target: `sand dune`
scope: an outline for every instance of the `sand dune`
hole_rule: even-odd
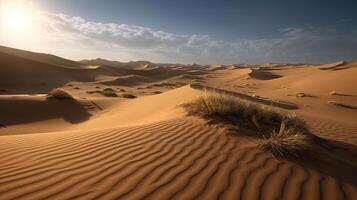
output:
[[[0,52],[1,63],[0,74],[0,87],[7,90],[9,92],[18,94],[22,92],[33,93],[46,92],[53,88],[62,86],[71,81],[78,81],[85,82],[94,81],[96,77],[102,74],[106,74],[105,69],[99,71],[97,67],[70,68],[63,67],[61,66],[48,64],[44,62],[40,62],[9,54]]]
[[[62,58],[54,55],[41,53],[38,53],[27,51],[11,48],[3,46],[0,46],[0,52],[4,53],[21,57],[27,59],[47,64],[59,66],[67,68],[75,68],[73,69],[85,67],[86,65],[83,64],[78,62]]]
[[[357,62],[341,62],[322,65],[295,64],[229,65],[200,65],[158,64],[142,61],[124,63],[99,59],[77,62],[50,55],[0,47],[0,199],[184,199],[357,199],[357,146],[357,110],[328,103],[332,101],[345,105],[357,106],[356,76],[357,72]],[[249,103],[254,103],[287,114],[294,114],[305,120],[312,132],[321,139],[313,154],[300,160],[277,159],[270,153],[262,151],[257,145],[260,139],[246,134],[243,129],[233,130],[222,124],[214,125],[196,117],[188,117],[181,105],[196,99],[211,90],[233,96]],[[58,87],[73,96],[72,100],[46,99],[46,92]],[[116,94],[108,98],[101,93],[107,88]],[[125,94],[133,95],[138,98],[125,98]]]

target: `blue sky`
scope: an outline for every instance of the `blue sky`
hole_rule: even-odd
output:
[[[286,62],[328,62],[342,59],[347,60],[357,59],[357,1],[349,0],[340,1],[304,0],[297,1],[287,0],[238,0],[234,1],[194,0],[171,1],[167,0],[66,0],[57,1],[39,0],[34,2],[41,10],[42,19],[41,24],[45,24],[48,33],[42,32],[45,38],[52,38],[47,44],[33,44],[41,49],[73,59],[100,57],[115,60],[149,60],[157,62],[206,63],[239,63]],[[19,42],[14,46],[22,46]]]
[[[106,0],[102,1],[94,0],[69,0],[53,1],[43,0],[42,2],[50,10],[54,12],[60,12],[74,16],[80,16],[91,21],[122,23],[148,27],[178,34],[195,34],[208,35],[219,38],[233,40],[240,38],[257,39],[278,36],[279,34],[278,30],[289,27],[313,27],[330,28],[334,27],[353,30],[357,28],[357,1],[349,0],[256,0],[182,0],[178,1],[170,0]]]

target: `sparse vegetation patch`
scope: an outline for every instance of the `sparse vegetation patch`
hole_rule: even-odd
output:
[[[106,88],[102,90],[102,94],[105,96],[113,97],[117,97],[118,96],[115,90],[111,88]]]
[[[270,151],[275,157],[294,158],[298,158],[306,153],[306,152],[312,144],[312,140],[315,136],[310,133],[304,121],[294,116],[286,116],[275,110],[270,109],[253,104],[240,101],[233,97],[215,93],[211,93],[203,96],[194,101],[183,105],[188,114],[189,115],[202,117],[212,123],[223,123],[234,127],[246,129],[255,132],[257,136],[262,138],[262,142],[258,146],[265,151]]]
[[[279,131],[273,130],[269,136],[264,138],[258,146],[265,151],[270,152],[277,158],[292,158],[296,159],[300,158],[313,148],[312,146],[314,137],[310,133],[306,132],[304,128],[300,128],[295,126],[288,128],[286,122],[282,121]]]
[[[244,128],[253,129],[258,131],[262,130],[266,127],[268,128],[275,127],[279,126],[284,117],[284,116],[277,112],[270,109],[264,109],[254,104],[244,103],[246,102],[239,101],[235,98],[227,95],[212,93],[199,98],[197,100],[183,105],[189,115],[198,116],[207,119],[212,122],[221,122]]]
[[[130,99],[135,98],[136,98],[136,96],[131,94],[125,93],[120,95],[122,96],[120,97],[127,98],[132,98]]]
[[[327,103],[332,105],[346,108],[353,109],[357,109],[357,106],[350,105],[342,103],[341,103],[334,101],[328,101]]]
[[[54,99],[63,100],[67,99],[68,100],[72,100],[74,99],[69,93],[62,89],[58,88],[57,88],[55,89],[54,89],[47,94],[47,99]]]

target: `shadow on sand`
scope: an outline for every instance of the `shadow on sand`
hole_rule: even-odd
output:
[[[84,107],[84,106],[75,100],[70,100],[42,99],[11,97],[13,98],[0,99],[0,107],[1,113],[0,118],[0,122],[5,126],[28,123],[40,121],[49,120],[57,118],[61,118],[65,121],[74,124],[80,123],[85,121],[89,119],[91,115]]]

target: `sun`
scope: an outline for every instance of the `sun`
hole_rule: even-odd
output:
[[[25,4],[14,4],[8,3],[10,4],[2,5],[1,13],[2,23],[4,27],[10,29],[8,30],[17,31],[23,31],[30,28],[31,16],[31,9]]]
[[[6,14],[5,19],[5,24],[9,27],[18,30],[23,30],[27,27],[28,23],[28,21],[26,21],[26,17],[25,16],[20,10],[13,9]]]

